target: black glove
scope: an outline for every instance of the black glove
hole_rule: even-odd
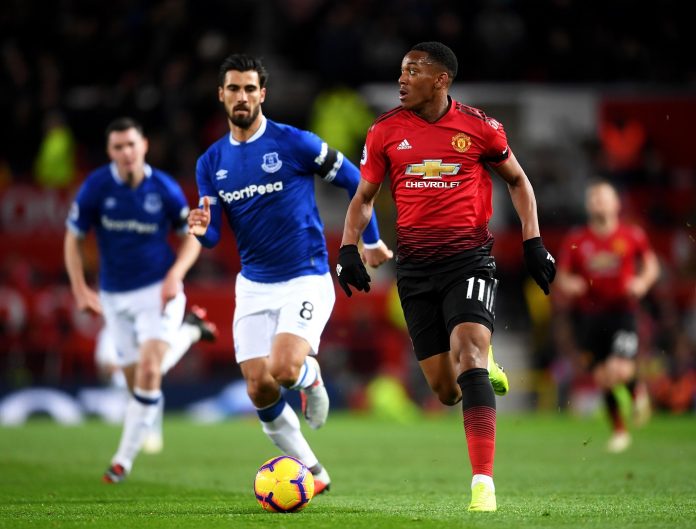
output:
[[[553,282],[556,274],[555,260],[543,245],[541,237],[536,237],[523,241],[524,259],[529,273],[546,295],[549,295],[549,284]]]
[[[351,285],[358,290],[369,292],[371,279],[362,261],[356,245],[344,245],[339,250],[338,262],[336,269],[339,284],[343,289],[349,298],[353,295],[348,285]]]

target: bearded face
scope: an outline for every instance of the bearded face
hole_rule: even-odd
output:
[[[265,88],[260,87],[258,72],[251,70],[242,72],[235,70],[226,71],[224,87],[219,87],[219,99],[223,104],[229,120],[235,126],[247,131],[257,120],[261,110],[261,105],[265,99]]]

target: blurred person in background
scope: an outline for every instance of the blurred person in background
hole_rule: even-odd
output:
[[[214,247],[220,239],[223,212],[235,236],[242,266],[236,281],[233,329],[235,354],[263,429],[272,442],[285,453],[299,459],[310,469],[315,479],[315,494],[329,490],[331,479],[301,432],[298,416],[284,398],[281,387],[301,391],[303,413],[310,427],[316,429],[326,422],[329,409],[329,399],[316,358],[322,332],[332,311],[335,299],[322,223],[315,200],[315,177],[344,189],[352,196],[359,182],[359,171],[348,159],[314,134],[267,119],[261,110],[266,95],[267,71],[259,59],[243,54],[234,54],[225,59],[219,70],[218,97],[226,113],[230,132],[212,145],[198,160],[196,174],[201,204],[189,214],[189,231],[206,247]],[[364,259],[372,266],[379,266],[393,255],[380,239],[376,219],[372,217],[365,235]]]
[[[120,444],[103,478],[106,483],[120,483],[130,473],[134,461],[160,410],[163,364],[173,365],[195,340],[215,338],[215,328],[199,316],[194,325],[182,325],[186,302],[182,281],[200,253],[200,243],[187,233],[186,220],[189,208],[182,190],[170,176],[144,162],[149,145],[140,124],[131,118],[123,117],[110,122],[106,130],[106,147],[111,163],[94,170],[82,185],[70,210],[64,242],[65,263],[78,309],[102,314],[131,394],[126,411]],[[81,248],[82,240],[91,227],[95,228],[100,257],[99,294],[86,283]],[[184,238],[175,253],[168,242],[169,231],[176,231]]]
[[[356,164],[360,156],[360,151],[366,128],[371,124],[375,117],[365,101],[356,90],[345,86],[335,86],[326,89],[319,93],[313,102],[309,128]]]
[[[42,186],[52,188],[67,187],[72,184],[77,172],[76,161],[76,143],[72,131],[61,113],[56,110],[47,114],[44,125],[44,133],[34,165],[34,171],[35,181]]]
[[[648,395],[643,385],[636,381],[636,357],[638,349],[636,314],[639,300],[643,298],[658,278],[659,272],[658,260],[642,227],[623,223],[620,218],[620,200],[616,190],[607,180],[596,180],[587,187],[586,198],[587,225],[573,230],[567,234],[560,247],[557,284],[560,293],[569,298],[573,306],[572,317],[576,344],[591,357],[590,366],[595,382],[602,391],[612,427],[612,434],[607,445],[608,450],[615,453],[626,450],[631,442],[620,408],[615,389],[625,384],[633,398],[635,419],[638,424],[645,422],[649,413]]]
[[[495,260],[491,254],[494,239],[487,226],[492,213],[492,184],[488,169],[492,169],[505,180],[522,225],[523,253],[529,272],[547,295],[555,274],[554,260],[541,242],[533,187],[509,147],[503,125],[479,110],[453,100],[448,94],[459,65],[451,49],[440,42],[426,42],[415,45],[403,58],[398,82],[401,105],[379,117],[368,131],[361,162],[361,182],[347,212],[337,268],[339,282],[350,298],[350,286],[369,292],[370,280],[356,245],[372,214],[375,197],[388,174],[397,211],[397,282],[399,296],[415,353],[427,382],[443,404],[451,406],[461,402],[472,473],[470,511],[495,511],[497,507],[493,479],[496,421],[495,395],[508,392],[508,379],[493,359],[491,346],[497,285]]]

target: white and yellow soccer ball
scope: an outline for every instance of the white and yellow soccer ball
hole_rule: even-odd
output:
[[[314,478],[309,469],[299,460],[290,456],[282,455],[273,458],[267,461],[259,468],[254,481],[254,490],[257,501],[266,511],[287,513],[298,512],[307,506],[314,494]]]

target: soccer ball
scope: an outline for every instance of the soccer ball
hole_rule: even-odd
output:
[[[314,478],[310,471],[302,462],[295,458],[283,455],[267,460],[259,469],[254,480],[254,490],[257,501],[266,511],[287,513],[301,511],[312,499],[314,492]]]

